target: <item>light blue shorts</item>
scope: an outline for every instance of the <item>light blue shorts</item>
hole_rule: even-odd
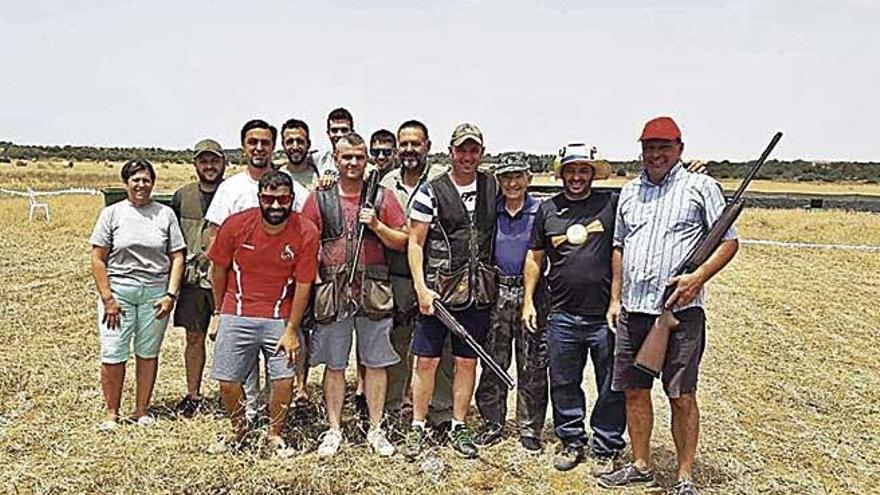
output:
[[[110,330],[102,321],[104,314],[104,307],[99,298],[97,305],[97,320],[101,346],[101,359],[103,364],[114,364],[126,362],[129,358],[130,348],[133,341],[134,353],[137,357],[150,359],[158,357],[169,318],[156,319],[153,304],[168,292],[165,286],[148,286],[130,283],[123,284],[111,281],[111,292],[120,305],[123,312],[119,327]]]

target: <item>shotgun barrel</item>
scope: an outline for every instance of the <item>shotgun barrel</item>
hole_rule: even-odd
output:
[[[435,299],[434,304],[435,316],[454,334],[460,338],[470,347],[471,347],[480,358],[483,365],[488,368],[502,380],[509,390],[513,389],[515,384],[513,379],[485,350],[449,312],[440,301]]]

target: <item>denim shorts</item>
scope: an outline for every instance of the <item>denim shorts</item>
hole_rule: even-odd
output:
[[[112,330],[102,323],[104,315],[104,306],[99,298],[97,305],[97,323],[101,347],[101,361],[105,364],[119,364],[128,360],[132,343],[136,357],[151,359],[158,357],[169,318],[156,319],[154,303],[165,295],[167,291],[166,285],[150,286],[132,282],[120,283],[111,280],[110,286],[111,292],[123,311],[119,326]]]

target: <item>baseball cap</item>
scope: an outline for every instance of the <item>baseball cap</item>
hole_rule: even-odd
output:
[[[202,152],[208,152],[213,153],[222,158],[225,158],[225,154],[221,145],[216,141],[212,139],[204,139],[195,144],[194,148],[194,152],[193,156],[195,157],[199,156]]]
[[[681,132],[678,126],[672,118],[663,116],[664,117],[658,117],[648,121],[645,125],[639,141],[645,141],[650,139],[681,140]]]
[[[451,146],[459,146],[469,139],[476,141],[479,145],[483,146],[483,136],[481,131],[475,124],[467,123],[462,123],[457,126],[453,132],[451,140]]]
[[[558,160],[554,162],[555,173],[559,175],[565,165],[578,162],[586,163],[593,167],[594,171],[593,179],[598,180],[607,179],[611,174],[611,167],[609,163],[599,157],[595,146],[590,146],[584,143],[571,143],[564,146],[559,153]]]
[[[503,157],[501,163],[495,167],[494,171],[495,175],[499,175],[507,173],[529,171],[530,167],[523,157],[516,155],[508,155]]]

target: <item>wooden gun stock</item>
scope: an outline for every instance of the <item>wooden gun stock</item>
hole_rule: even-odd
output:
[[[656,318],[636,356],[634,367],[638,370],[648,374],[655,378],[659,378],[662,369],[665,362],[666,353],[669,339],[671,333],[678,328],[680,322],[675,317],[671,310],[665,310],[660,316]]]

